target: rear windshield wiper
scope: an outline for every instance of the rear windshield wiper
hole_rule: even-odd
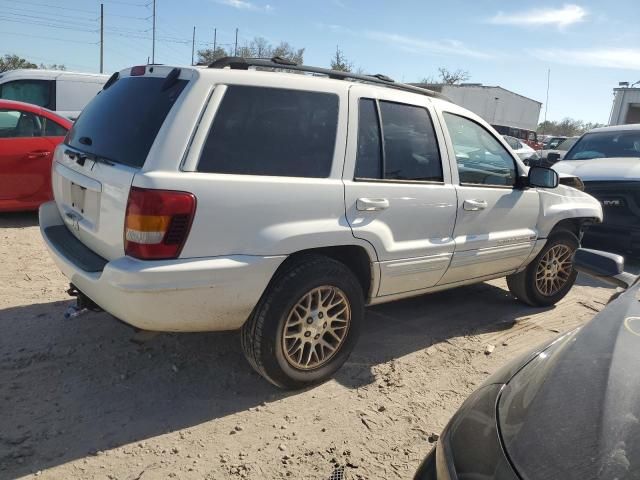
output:
[[[69,149],[65,149],[65,154],[71,159],[76,161],[79,165],[84,166],[86,159],[92,160],[96,163],[102,163],[111,166],[115,165],[115,163],[109,159],[94,154],[83,152],[77,152]]]

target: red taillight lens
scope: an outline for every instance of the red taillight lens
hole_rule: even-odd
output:
[[[140,76],[145,74],[146,72],[146,67],[144,66],[135,66],[131,68],[130,72],[130,76]]]
[[[193,194],[185,192],[147,189],[132,187],[129,194],[126,212],[124,237],[125,243],[125,253],[130,256],[141,259],[174,259],[178,257],[188,236],[195,212],[196,204],[196,199]]]

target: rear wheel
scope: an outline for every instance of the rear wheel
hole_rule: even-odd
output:
[[[573,256],[579,245],[577,237],[571,232],[562,230],[552,234],[543,249],[524,271],[507,277],[507,283],[510,291],[520,300],[532,306],[552,306],[566,296],[575,282],[577,272],[573,265]]]
[[[364,298],[362,288],[353,273],[343,264],[330,258],[316,255],[309,255],[300,258],[289,265],[272,282],[242,330],[242,344],[245,355],[254,369],[272,383],[283,388],[300,388],[326,380],[346,361],[356,343],[364,313]]]

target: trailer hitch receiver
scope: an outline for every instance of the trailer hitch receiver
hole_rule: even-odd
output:
[[[65,319],[72,319],[91,311],[96,312],[104,311],[99,306],[83,293],[74,285],[71,283],[67,292],[68,295],[76,298],[75,303],[71,303],[67,308],[63,314]]]

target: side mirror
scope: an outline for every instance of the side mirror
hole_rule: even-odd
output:
[[[528,178],[529,186],[535,187],[546,188],[556,188],[559,183],[559,177],[557,172],[549,168],[541,167],[536,166],[529,169]]]
[[[612,285],[627,288],[635,282],[637,277],[631,274],[624,272],[624,260],[622,256],[612,253],[595,250],[580,248],[575,253],[573,262],[575,267],[579,272],[584,273]]]
[[[560,159],[560,154],[558,153],[548,153],[546,158],[547,164],[551,165],[557,163]]]

